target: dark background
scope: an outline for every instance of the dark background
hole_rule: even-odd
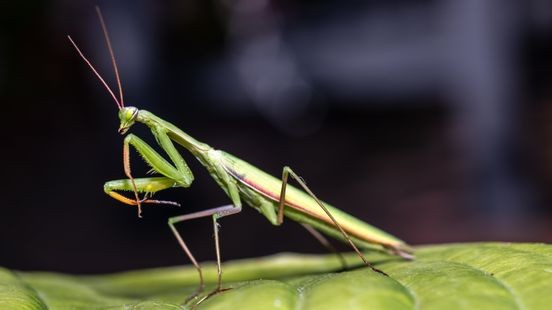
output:
[[[58,1],[3,1],[0,5],[1,198],[0,205],[0,265],[17,269],[93,273],[188,263],[167,226],[167,217],[222,205],[230,202],[194,158],[182,150],[197,177],[190,189],[177,189],[159,193],[156,198],[179,201],[183,207],[145,206],[142,219],[137,218],[135,209],[115,201],[102,192],[103,182],[124,177],[122,165],[122,137],[117,134],[118,121],[115,103],[72,48],[65,36],[70,33],[114,88],[113,70],[93,5],[100,4],[107,21],[119,65],[127,104],[150,110],[200,140],[246,160],[277,177],[285,164],[293,167],[322,199],[413,244],[494,240],[552,242],[552,3],[547,0],[513,1],[494,0],[356,1],[179,0],[175,1]],[[241,215],[222,219],[222,254],[225,260],[289,251],[324,253],[324,249],[295,223],[288,221],[276,228],[249,207]],[[178,226],[200,260],[215,259],[209,218]],[[148,170],[133,153],[135,176],[143,175]],[[151,134],[139,124],[132,131],[152,142]]]

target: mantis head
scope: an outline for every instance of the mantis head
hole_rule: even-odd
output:
[[[134,124],[139,113],[139,109],[135,107],[129,106],[127,107],[123,107],[120,109],[118,114],[120,119],[120,126],[118,130],[119,133],[123,135],[127,132],[130,127]]]

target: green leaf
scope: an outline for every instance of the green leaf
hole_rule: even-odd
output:
[[[550,309],[552,305],[552,245],[539,244],[480,243],[476,244],[459,244],[417,247],[415,261],[408,261],[378,253],[370,253],[367,257],[390,276],[385,276],[359,265],[359,259],[352,254],[346,254],[347,263],[359,267],[339,272],[339,261],[331,255],[280,254],[263,258],[232,261],[224,264],[224,288],[233,288],[201,302],[198,309],[448,309]],[[181,309],[184,301],[197,287],[197,271],[189,266],[143,270],[96,276],[77,276],[39,272],[18,272],[0,268],[0,309]],[[213,289],[217,279],[216,268],[212,263],[205,263],[204,269],[208,292]],[[192,306],[202,296],[187,305]]]

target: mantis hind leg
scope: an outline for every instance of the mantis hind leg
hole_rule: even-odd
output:
[[[278,222],[280,225],[283,221],[283,217],[284,211],[286,190],[288,179],[290,175],[316,202],[331,220],[335,226],[340,232],[341,234],[351,247],[368,267],[369,267],[374,271],[382,274],[387,276],[387,274],[373,266],[360,251],[351,239],[347,233],[331,213],[309,188],[306,184],[291,168],[287,166],[283,168],[282,177],[282,184],[279,203],[278,206]]]
[[[301,225],[330,252],[336,255],[340,262],[342,269],[342,270],[346,270],[348,267],[347,263],[344,257],[331,243],[328,239],[310,225],[302,223],[301,224]]]
[[[217,220],[222,217],[239,213],[241,211],[241,207],[237,207],[233,205],[226,205],[221,207],[206,210],[189,214],[169,218],[168,223],[179,244],[198,272],[200,282],[198,287],[195,292],[186,299],[185,303],[187,303],[199,295],[204,290],[205,286],[203,274],[201,267],[191,252],[180,234],[176,228],[175,224],[189,220],[205,217],[212,216],[217,264],[217,273],[218,275],[216,288],[197,303],[196,306],[208,298],[224,290],[222,287],[222,275],[221,260],[219,238],[219,228]]]

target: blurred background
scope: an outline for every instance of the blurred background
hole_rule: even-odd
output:
[[[94,5],[102,6],[119,65],[126,104],[151,111],[211,146],[227,151],[278,177],[284,164],[295,168],[320,198],[413,244],[480,241],[513,241],[552,242],[552,3],[548,0],[508,1],[501,0],[335,1],[203,0],[75,1],[3,1],[0,5],[0,65],[1,139],[0,266],[24,270],[47,270],[80,273],[108,272],[189,263],[167,226],[168,217],[228,204],[229,200],[191,155],[182,150],[197,178],[189,189],[174,189],[157,194],[158,199],[179,201],[183,207],[145,206],[142,219],[137,218],[136,210],[103,194],[103,182],[124,177],[122,162],[122,137],[117,133],[118,121],[116,104],[66,40],[69,33],[114,89],[116,84]],[[285,251],[324,253],[324,248],[292,220],[276,228],[250,207],[239,215],[221,219],[222,256],[225,260],[264,255]],[[200,261],[215,259],[210,218],[186,223],[178,227]],[[134,176],[144,175],[148,169],[133,152]],[[145,126],[134,126],[133,132],[154,144]]]

